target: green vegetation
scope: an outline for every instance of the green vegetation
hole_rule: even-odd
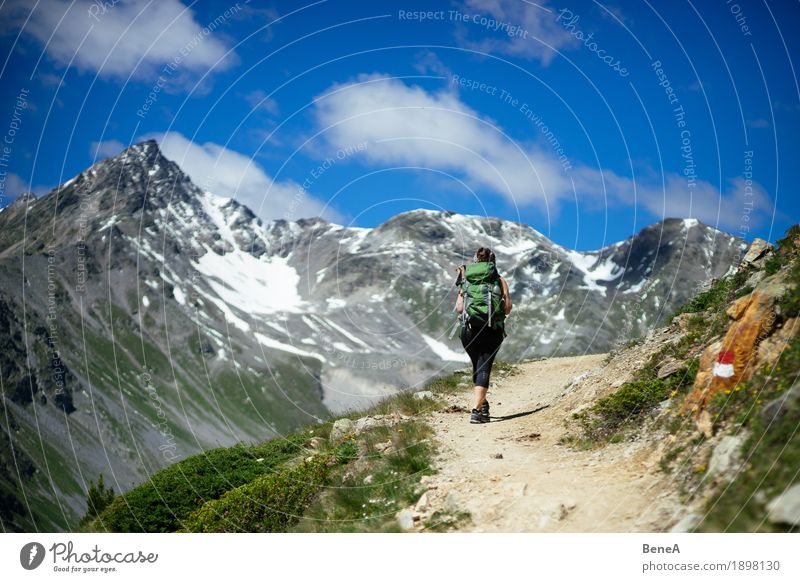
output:
[[[576,444],[589,445],[620,439],[624,430],[639,426],[649,412],[653,410],[660,402],[684,393],[693,382],[697,372],[698,364],[697,359],[693,359],[676,372],[663,379],[658,379],[653,370],[648,370],[633,381],[625,383],[615,392],[600,399],[588,409],[573,415],[583,433]]]
[[[347,465],[341,465],[332,472],[324,492],[309,508],[300,522],[293,531],[306,532],[396,532],[400,531],[395,519],[397,511],[415,502],[421,494],[418,484],[421,477],[433,473],[431,464],[434,450],[430,440],[432,429],[422,422],[410,421],[392,427],[378,427],[358,436],[358,445],[365,454]],[[382,453],[375,447],[391,442],[391,447]]]
[[[292,469],[281,471],[259,477],[246,484],[226,492],[219,498],[207,502],[189,518],[185,530],[189,532],[212,532],[216,533],[237,532],[284,532],[299,519],[310,500],[324,482],[328,470],[326,463],[330,460],[328,456],[318,455]]]
[[[180,529],[191,513],[208,500],[217,499],[229,490],[239,487],[275,470],[277,466],[298,454],[307,440],[307,434],[300,433],[283,439],[279,439],[253,446],[240,445],[212,450],[185,459],[153,475],[149,481],[116,498],[86,529],[119,532],[168,532]]]
[[[80,525],[83,526],[87,524],[95,518],[109,505],[113,502],[115,495],[113,488],[105,486],[103,475],[101,474],[96,484],[90,480],[87,496],[87,512],[80,522]]]
[[[796,336],[782,353],[773,367],[764,367],[747,382],[738,385],[728,394],[722,394],[711,403],[712,414],[721,422],[728,422],[735,428],[746,428],[749,436],[741,448],[741,457],[745,462],[743,469],[734,476],[732,482],[708,503],[706,518],[700,528],[706,531],[790,531],[789,525],[781,528],[764,520],[766,503],[797,482],[797,469],[800,465],[800,389],[797,382],[800,375],[800,337]],[[780,261],[779,269],[793,261],[788,274],[789,289],[778,305],[783,318],[797,317],[800,304],[800,265],[794,240],[800,233],[798,227],[793,227],[785,238],[779,241],[774,257]]]
[[[149,481],[114,499],[95,516],[86,516],[85,531],[142,532],[188,531],[193,532],[363,531],[399,531],[395,518],[396,511],[414,502],[420,495],[419,478],[432,472],[433,446],[431,442],[432,430],[426,423],[410,418],[392,426],[377,426],[332,442],[329,437],[335,420],[260,445],[216,449],[183,460],[153,475]],[[411,417],[441,406],[440,399],[416,399],[411,392],[402,392],[377,404],[368,411],[352,413],[349,417],[401,414]],[[433,380],[425,387],[436,395],[448,394],[457,390],[464,374],[456,373]],[[465,521],[461,514],[435,520],[437,529],[447,529]],[[499,363],[498,369],[511,373],[511,364]]]

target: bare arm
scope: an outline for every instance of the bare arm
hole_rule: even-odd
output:
[[[456,303],[456,312],[460,314],[463,313],[464,306],[464,302],[462,292],[460,289],[459,292]]]
[[[506,316],[511,313],[512,307],[512,303],[510,295],[508,286],[504,278],[500,277],[501,291],[503,296],[504,302],[504,310]]]

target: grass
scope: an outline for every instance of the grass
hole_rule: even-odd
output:
[[[399,426],[376,428],[360,436],[359,444],[364,454],[346,466],[339,466],[333,473],[323,493],[309,508],[293,531],[308,532],[396,532],[400,531],[395,518],[397,511],[417,501],[422,492],[419,485],[420,477],[433,473],[432,461],[435,450],[431,440],[433,430],[426,424],[419,421],[408,421]],[[375,444],[392,442],[390,453],[378,453]]]
[[[684,393],[693,384],[699,362],[694,358],[679,370],[666,378],[660,379],[654,375],[625,383],[615,392],[600,399],[588,409],[573,415],[582,433],[572,444],[600,444],[606,442],[615,442],[624,439],[623,431],[639,426],[649,412],[656,408],[660,402]]]

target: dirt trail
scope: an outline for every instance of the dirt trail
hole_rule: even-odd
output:
[[[664,531],[670,526],[678,502],[667,480],[658,471],[659,452],[652,442],[611,444],[597,451],[575,451],[558,443],[566,431],[564,421],[577,406],[586,404],[588,396],[568,387],[576,377],[602,373],[604,354],[564,358],[553,358],[519,365],[515,374],[492,381],[488,398],[491,405],[492,422],[481,425],[469,425],[467,413],[431,413],[430,420],[439,443],[437,462],[438,474],[425,480],[431,486],[429,513],[444,506],[455,507],[471,512],[472,520],[463,530],[493,532],[598,532]],[[472,408],[466,391],[451,403]]]

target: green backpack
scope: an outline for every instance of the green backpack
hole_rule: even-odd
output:
[[[488,262],[478,262],[467,265],[461,287],[464,299],[464,310],[462,316],[462,324],[467,325],[471,328],[483,327],[487,324],[494,329],[503,329],[505,316],[503,297],[500,282],[500,277],[494,263]]]

